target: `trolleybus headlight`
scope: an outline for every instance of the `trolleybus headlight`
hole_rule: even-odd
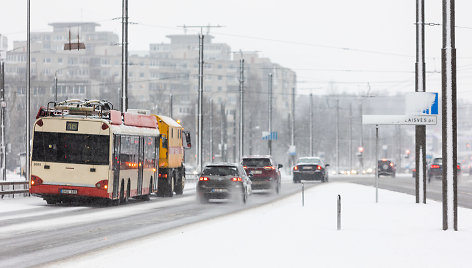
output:
[[[41,119],[37,121],[36,124],[41,127],[42,127],[44,123],[43,123],[42,119]]]
[[[108,124],[104,123],[103,123],[101,128],[103,129],[101,130],[105,130],[109,128]]]
[[[108,180],[102,180],[98,182],[95,185],[96,187],[100,189],[107,190],[108,188]]]

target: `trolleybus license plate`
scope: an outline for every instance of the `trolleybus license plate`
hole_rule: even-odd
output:
[[[77,194],[77,190],[75,189],[62,189],[59,191],[63,194]]]

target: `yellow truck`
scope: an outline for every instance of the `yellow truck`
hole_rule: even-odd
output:
[[[172,197],[174,192],[178,195],[182,195],[185,184],[185,169],[184,165],[185,155],[184,149],[190,148],[191,146],[190,136],[189,132],[184,131],[183,127],[173,119],[169,117],[161,115],[152,115],[156,117],[158,124],[158,128],[161,135],[159,153],[158,185],[158,195],[161,196]]]

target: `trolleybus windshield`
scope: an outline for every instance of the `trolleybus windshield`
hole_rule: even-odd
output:
[[[49,132],[35,132],[34,137],[32,155],[32,161],[68,163],[78,164],[99,165],[109,165],[109,136],[103,135],[81,134],[76,134]]]

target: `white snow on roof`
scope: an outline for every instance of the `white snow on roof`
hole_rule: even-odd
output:
[[[110,125],[111,127],[112,132],[116,134],[129,135],[134,135],[153,136],[159,136],[160,133],[158,129],[140,127],[128,126],[123,124],[121,125]]]

